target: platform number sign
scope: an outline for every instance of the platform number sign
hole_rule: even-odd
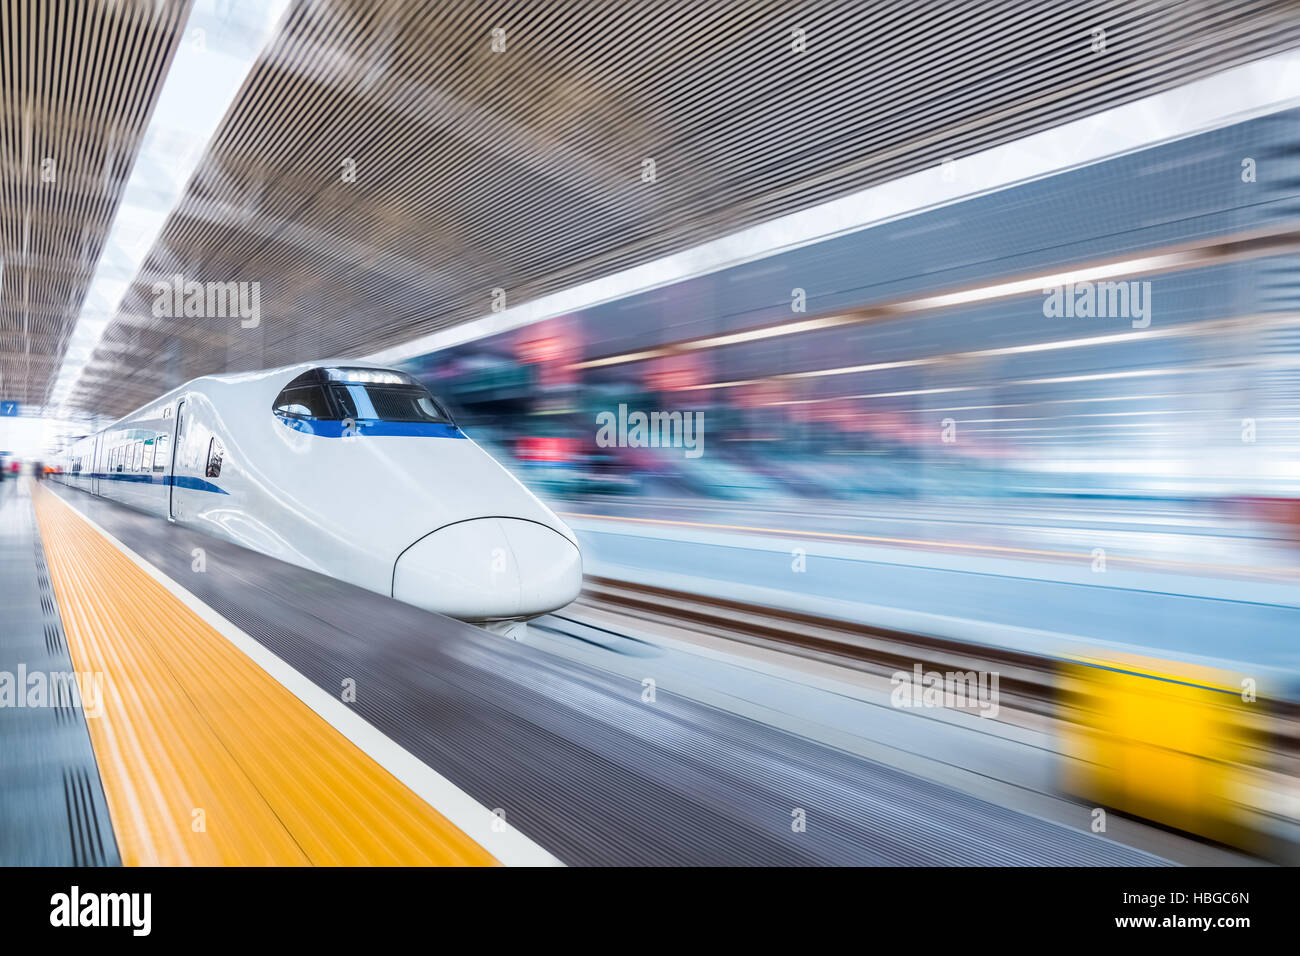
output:
[[[18,417],[20,413],[20,403],[16,401],[0,401],[0,417]]]

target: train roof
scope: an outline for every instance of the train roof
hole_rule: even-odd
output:
[[[213,374],[194,378],[156,397],[90,434],[94,435],[113,427],[118,423],[137,416],[157,405],[169,403],[172,397],[205,383],[228,385],[252,383],[283,376],[290,377],[286,381],[313,369],[350,368],[388,370],[392,367],[366,360],[339,358],[335,359],[310,361],[256,371]]]

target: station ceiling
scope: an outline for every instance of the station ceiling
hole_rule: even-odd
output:
[[[745,227],[1298,45],[1300,22],[1293,0],[1040,3],[709,0],[451,0],[293,0],[278,33],[253,69],[70,396],[71,407],[116,417],[195,376],[372,352],[486,314],[498,287],[515,304],[672,253]],[[188,17],[188,3],[89,2],[38,15],[25,0],[1,0],[0,225],[0,397],[38,407],[47,402],[138,145]],[[153,285],[179,274],[190,282],[258,282],[261,323],[249,329],[237,319],[155,317]],[[53,183],[41,180],[42,157],[52,157],[60,173]],[[1093,30],[1106,29],[1106,52],[1093,52]],[[806,31],[806,51],[793,51],[794,28]],[[505,51],[493,51],[493,29],[505,30]]]
[[[56,376],[66,345],[100,256],[142,137],[188,14],[188,3],[154,8],[104,2],[38,5],[27,0],[0,0],[0,400],[18,401],[27,406],[41,406]]]

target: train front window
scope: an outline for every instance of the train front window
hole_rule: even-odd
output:
[[[330,419],[335,418],[326,390],[317,384],[285,388],[277,398],[274,407],[275,413],[281,416],[298,419]]]
[[[450,416],[423,387],[413,384],[356,384],[350,383],[334,383],[330,387],[344,417],[359,421],[378,421],[452,424]]]
[[[359,368],[318,368],[307,371],[289,383],[276,398],[272,410],[284,418],[338,421],[454,424],[448,412],[418,381],[408,374],[390,370]]]

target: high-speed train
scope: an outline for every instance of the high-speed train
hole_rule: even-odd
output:
[[[287,561],[436,612],[518,636],[520,622],[571,603],[581,588],[581,556],[576,538],[557,516],[465,434],[424,386],[403,372],[356,363],[310,363],[260,372],[202,377],[177,388],[94,435],[81,438],[63,451],[59,481]]]

